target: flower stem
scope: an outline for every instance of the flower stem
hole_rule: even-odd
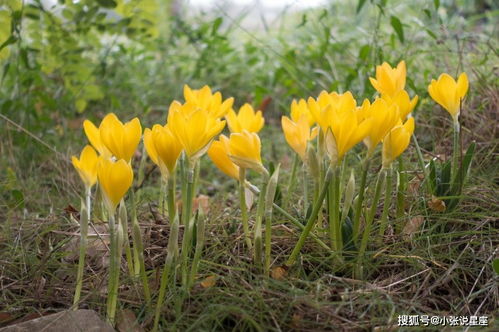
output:
[[[108,284],[107,311],[107,318],[110,323],[114,326],[118,293],[119,274],[120,260],[118,246],[118,233],[116,229],[115,216],[113,212],[109,211],[109,220],[110,242],[110,268]]]
[[[202,252],[204,247],[205,237],[205,216],[199,213],[196,221],[196,244],[193,261],[192,263],[188,287],[189,289],[193,286],[197,273]]]
[[[284,208],[287,208],[290,199],[292,195],[293,189],[295,185],[296,181],[296,175],[298,166],[299,158],[297,154],[294,154],[293,160],[292,167],[291,175],[288,182],[287,190],[287,194],[284,200],[283,204]]]
[[[362,278],[362,268],[363,258],[367,245],[369,239],[373,221],[377,208],[378,202],[380,198],[381,193],[385,177],[386,177],[386,172],[387,171],[383,170],[379,173],[372,202],[371,209],[370,209],[366,219],[365,226],[358,254],[357,269],[356,273]]]
[[[355,244],[358,239],[360,232],[360,218],[362,213],[362,209],[364,198],[365,191],[366,187],[367,177],[368,169],[369,171],[370,159],[368,155],[362,163],[361,172],[361,180],[359,188],[359,192],[355,207],[354,217],[353,224],[353,240]]]
[[[329,186],[331,181],[333,170],[330,165],[325,176],[324,183],[318,198],[314,203],[313,209],[311,214],[308,219],[306,225],[301,234],[299,239],[292,252],[286,261],[285,265],[289,267],[294,265],[299,254],[312,228],[317,220],[317,216],[321,208]]]
[[[429,196],[433,194],[432,187],[425,164],[420,146],[419,146],[416,135],[413,132],[412,138],[415,145],[419,164],[424,176],[424,182],[427,188],[427,192]]]
[[[175,206],[175,174],[173,173],[167,185],[168,186],[167,195],[170,223],[171,226],[169,239],[167,249],[167,253],[161,277],[159,293],[156,306],[153,328],[153,331],[158,331],[159,324],[159,320],[166,293],[166,289],[168,284],[171,270],[175,267],[175,261],[178,256],[178,243],[179,223],[179,219],[176,213]]]
[[[86,188],[86,198],[87,204],[83,206],[83,200],[80,215],[80,243],[79,258],[77,274],[77,282],[73,302],[73,310],[77,310],[82,288],[83,282],[83,278],[85,263],[85,259],[87,246],[87,242],[88,226],[90,222],[90,206],[91,188]]]
[[[265,195],[267,183],[267,178],[264,181],[263,187],[260,193],[257,205],[257,211],[255,223],[254,234],[254,249],[253,254],[254,262],[257,266],[261,266],[262,262],[262,225],[265,209]]]
[[[377,240],[378,244],[382,244],[384,235],[388,222],[388,217],[392,199],[392,183],[393,173],[391,168],[388,169],[386,169],[386,173],[385,192],[383,208],[382,215],[380,221],[379,235]]]
[[[239,173],[239,194],[241,214],[241,219],[243,227],[244,235],[247,247],[251,252],[252,244],[250,234],[248,219],[248,213],[246,201],[245,189],[245,185],[246,169],[244,168],[240,168]]]
[[[403,157],[404,156],[400,156],[398,160],[397,183],[397,197],[396,216],[398,221],[397,224],[397,234],[399,226],[402,224],[402,219],[405,214],[405,197],[407,186],[407,176],[404,168]]]
[[[186,291],[188,291],[188,264],[190,252],[192,248],[192,234],[194,226],[194,218],[192,218],[192,206],[194,197],[195,175],[195,171],[193,165],[190,165],[187,170],[187,178],[186,199],[183,203],[183,208],[182,219],[184,227],[184,234],[182,244],[182,284],[185,288]]]
[[[460,125],[458,120],[455,120],[453,124],[453,150],[452,171],[452,176],[453,182],[455,182],[458,176],[459,163],[460,149],[459,141],[460,131]]]
[[[304,216],[306,217],[308,209],[308,182],[306,166],[307,165],[303,164],[302,172],[303,186],[303,196],[304,212]]]

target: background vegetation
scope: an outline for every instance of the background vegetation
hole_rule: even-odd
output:
[[[443,71],[455,76],[464,70],[470,77],[470,90],[462,116],[464,142],[477,141],[477,153],[463,206],[446,216],[425,208],[414,151],[409,151],[411,188],[405,224],[423,224],[406,234],[408,239],[393,237],[386,240],[386,247],[374,257],[368,282],[350,279],[326,265],[317,247],[303,254],[302,270],[295,271],[287,279],[265,282],[248,268],[248,258],[240,247],[238,234],[225,231],[237,215],[236,209],[226,209],[234,200],[234,185],[205,161],[203,170],[210,173],[200,191],[209,197],[213,221],[209,227],[208,244],[200,270],[202,276],[217,275],[216,287],[198,288],[182,310],[173,304],[163,319],[179,329],[246,329],[250,330],[329,329],[335,326],[358,329],[395,324],[398,314],[474,315],[496,316],[499,293],[491,262],[498,255],[499,233],[498,214],[497,109],[499,97],[498,22],[499,9],[494,1],[467,1],[335,0],[322,7],[302,10],[287,6],[270,21],[249,10],[219,4],[210,10],[198,11],[180,1],[137,0],[24,1],[1,0],[0,7],[0,307],[0,325],[33,312],[46,312],[70,307],[76,272],[73,254],[77,226],[69,218],[79,204],[80,184],[68,160],[85,144],[81,124],[85,117],[97,122],[105,113],[115,112],[123,119],[140,116],[144,127],[166,119],[166,111],[172,99],[182,99],[183,84],[198,88],[205,84],[235,98],[237,107],[247,102],[263,109],[268,126],[262,131],[266,161],[281,162],[288,171],[291,150],[286,147],[278,126],[281,115],[287,113],[292,99],[318,95],[321,90],[352,91],[359,100],[372,97],[375,93],[368,80],[378,63],[407,61],[409,91],[421,97],[415,113],[416,133],[427,158],[448,158],[451,144],[451,124],[446,113],[429,100],[426,86]],[[141,221],[147,241],[147,258],[150,269],[161,267],[166,227],[162,227],[152,205],[141,205]],[[291,249],[297,233],[284,224],[277,227],[273,256],[278,265]],[[96,262],[93,276],[87,282],[86,305],[99,311],[103,308],[99,282],[105,279]],[[133,311],[142,325],[150,324],[133,289],[124,290],[122,304]],[[150,168],[144,187],[152,196],[157,194],[157,174]],[[176,294],[169,294],[172,303]]]

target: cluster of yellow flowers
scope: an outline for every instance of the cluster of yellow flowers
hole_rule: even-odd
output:
[[[73,156],[72,161],[86,188],[88,210],[90,203],[91,188],[98,182],[113,228],[116,209],[131,186],[134,176],[131,163],[142,136],[148,156],[159,168],[163,183],[169,185],[168,199],[169,215],[172,228],[168,256],[163,274],[167,279],[172,260],[177,259],[178,216],[175,202],[175,177],[178,161],[181,160],[182,197],[183,201],[182,222],[185,226],[182,244],[182,281],[188,287],[193,280],[204,236],[198,232],[204,229],[202,222],[192,215],[192,201],[195,196],[198,161],[206,152],[220,171],[240,182],[241,219],[248,249],[255,245],[255,261],[259,260],[261,247],[261,222],[263,211],[271,208],[276,187],[269,184],[277,181],[277,174],[270,176],[261,159],[261,142],[258,134],[265,122],[261,111],[255,111],[251,105],[245,103],[237,113],[233,110],[233,98],[223,99],[220,92],[213,93],[207,85],[197,91],[185,85],[184,90],[185,103],[173,101],[169,108],[166,124],[157,124],[143,131],[138,117],[123,124],[114,113],[106,115],[98,127],[88,120],[84,121],[84,130],[91,145],[84,146],[79,158]],[[359,257],[365,250],[381,189],[386,178],[385,206],[382,219],[387,219],[386,205],[390,209],[391,165],[408,147],[415,125],[411,113],[417,104],[418,96],[411,98],[405,89],[406,77],[406,63],[402,61],[394,68],[386,63],[376,67],[376,77],[369,80],[379,94],[372,102],[367,99],[358,105],[352,93],[322,92],[315,98],[311,97],[292,102],[290,116],[283,116],[281,122],[285,140],[296,153],[296,160],[301,160],[316,180],[313,209],[305,227],[296,222],[302,229],[302,234],[285,265],[292,266],[319,215],[324,199],[327,198],[330,232],[331,248],[340,252],[343,248],[342,227],[349,209],[353,204],[355,185],[353,173],[345,191],[344,208],[340,213],[340,166],[348,152],[361,141],[367,148],[365,155],[362,180],[355,203],[353,229],[354,242],[359,238]],[[433,80],[428,89],[430,96],[446,109],[457,124],[461,101],[468,88],[467,76],[463,72],[457,82],[447,74],[442,74],[437,81]],[[262,174],[267,192],[267,207],[258,210],[254,244],[251,239],[244,190],[249,189],[263,197],[264,193],[246,180],[246,171],[250,169]],[[360,222],[368,162],[382,143],[382,170],[379,174],[371,210],[365,217],[364,233],[360,235]],[[191,273],[187,272],[194,228],[198,230],[197,243]],[[158,319],[159,307],[163,300],[166,281],[162,285],[156,314]],[[221,134],[227,122],[230,133],[229,137]],[[314,239],[324,247],[328,247],[314,235]],[[305,192],[304,203],[308,199]]]

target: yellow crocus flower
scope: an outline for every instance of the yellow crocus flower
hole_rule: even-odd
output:
[[[232,161],[241,168],[252,169],[260,173],[267,173],[267,172],[262,163],[261,158],[261,142],[259,136],[255,133],[251,133],[245,130],[240,133],[231,133],[229,141],[229,156]]]
[[[290,146],[300,157],[304,163],[306,160],[306,155],[307,145],[308,141],[312,140],[316,137],[318,132],[318,128],[316,127],[310,130],[310,124],[306,114],[302,114],[302,116],[296,122],[290,119],[286,116],[283,116],[281,121],[282,127],[286,141]]]
[[[326,110],[329,109],[334,112],[341,112],[350,111],[356,107],[356,102],[350,90],[342,94],[339,94],[335,92],[329,93],[323,91],[316,100],[310,97],[307,101],[308,108],[314,120],[318,123],[321,128],[324,128],[328,126],[327,116],[325,116]]]
[[[376,78],[369,78],[372,85],[380,94],[389,96],[394,97],[399,91],[404,90],[406,81],[406,66],[405,61],[401,61],[396,68],[392,68],[388,63],[384,62],[383,64],[376,67]]]
[[[414,118],[410,117],[403,125],[399,121],[399,125],[395,127],[388,133],[383,142],[382,162],[383,168],[388,168],[395,159],[405,151],[409,144],[412,135],[414,131]]]
[[[237,180],[239,179],[239,168],[229,157],[230,150],[229,145],[229,138],[224,135],[220,135],[219,140],[213,142],[207,152],[210,158],[213,162],[222,172],[231,177]]]
[[[122,159],[115,161],[101,157],[97,166],[97,173],[99,184],[103,194],[105,204],[110,214],[114,214],[117,206],[132,184],[133,180],[133,172],[130,164],[126,161]]]
[[[346,153],[355,145],[364,139],[368,135],[371,128],[371,117],[360,121],[355,107],[351,109],[342,109],[338,108],[334,109],[329,105],[324,111],[322,115],[324,119],[319,122],[321,129],[326,135],[326,149],[332,163],[336,163],[340,162]]]
[[[83,125],[84,131],[91,145],[98,151],[99,155],[109,158],[112,156],[111,152],[109,151],[102,141],[100,136],[100,132],[98,128],[89,120],[88,119],[83,122]]]
[[[371,119],[371,125],[368,134],[364,139],[364,142],[368,149],[368,156],[372,155],[376,147],[390,131],[394,127],[399,123],[400,117],[396,105],[393,104],[389,105],[384,99],[378,98],[369,107],[369,116]]]
[[[72,163],[77,171],[87,190],[91,188],[95,184],[97,180],[97,163],[99,159],[96,152],[93,147],[87,144],[81,152],[79,159],[75,156],[72,156]]]
[[[225,117],[228,125],[231,132],[241,132],[244,130],[257,133],[263,128],[265,120],[264,119],[261,111],[255,112],[252,106],[246,103],[240,108],[238,113],[236,114],[234,110],[230,109]]]
[[[172,132],[181,144],[188,158],[192,161],[194,161],[201,157],[207,150],[214,137],[222,131],[225,125],[225,121],[211,116],[200,108],[190,114],[184,113],[178,110],[170,110],[169,119],[169,126]]]
[[[302,99],[298,100],[300,101],[293,100],[291,106],[291,111],[290,115],[293,122],[298,122],[303,115],[305,115],[307,119],[310,128],[315,122],[314,118],[310,112],[306,100]]]
[[[176,163],[182,150],[182,146],[177,138],[173,134],[168,125],[163,126],[155,124],[152,129],[146,128],[144,132],[144,144],[147,152],[152,161],[159,167],[162,175],[165,179],[175,171]]]
[[[220,92],[217,92],[213,94],[209,86],[206,85],[199,90],[191,89],[188,85],[184,85],[184,97],[187,104],[191,104],[196,108],[203,110],[212,116],[218,118],[220,118],[226,115],[228,111],[232,108],[234,100],[232,97],[222,101],[222,96]]]
[[[128,162],[130,162],[140,141],[142,133],[142,128],[139,119],[135,118],[128,122],[123,124],[114,113],[110,113],[103,119],[99,128],[100,136],[103,143],[116,159],[123,159]]]
[[[389,104],[394,104],[398,106],[398,109],[401,120],[404,121],[411,112],[412,112],[416,105],[418,100],[418,96],[417,95],[411,100],[407,91],[401,90],[392,97],[388,95],[381,95],[381,98],[385,100]]]
[[[454,122],[458,122],[458,118],[460,111],[461,100],[463,99],[467,92],[469,84],[467,74],[462,72],[457,81],[455,81],[449,74],[444,73],[439,76],[438,81],[432,80],[428,87],[428,91],[432,99],[442,106],[443,108],[447,110],[452,117]]]

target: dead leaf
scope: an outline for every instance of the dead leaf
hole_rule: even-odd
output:
[[[198,195],[194,200],[193,205],[193,210],[195,211],[199,210],[205,215],[209,213],[209,197],[201,194],[202,195]]]
[[[444,201],[437,198],[438,197],[432,196],[432,198],[428,205],[431,210],[438,212],[443,212],[446,210],[446,206]]]
[[[409,220],[405,226],[402,231],[402,235],[405,240],[410,240],[412,237],[414,233],[416,233],[424,222],[424,217],[422,216],[415,216]]]
[[[287,269],[286,269],[283,267],[276,267],[272,269],[271,273],[271,277],[276,280],[283,280],[287,275]]]
[[[408,189],[409,193],[413,196],[418,196],[419,194],[419,189],[421,185],[421,179],[417,176],[410,181],[408,185]]]
[[[250,210],[253,205],[254,201],[254,195],[249,188],[246,187],[245,190],[245,197],[247,209]]]
[[[0,324],[10,321],[11,321],[15,319],[15,316],[7,312],[0,312]]]
[[[143,332],[145,331],[140,325],[137,320],[136,316],[132,310],[128,309],[124,309],[118,313],[116,324],[116,329],[120,332]]]
[[[299,313],[295,313],[292,315],[292,319],[291,324],[293,328],[298,329],[300,328],[301,323],[303,319],[303,314]]]
[[[213,275],[211,275],[207,277],[199,284],[204,288],[210,288],[214,286],[216,284],[217,276]]]

